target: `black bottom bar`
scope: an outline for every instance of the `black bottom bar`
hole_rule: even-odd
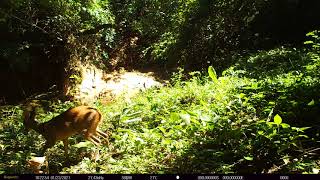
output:
[[[265,174],[267,175],[262,174],[256,175],[226,175],[200,174],[194,175],[196,174],[185,175],[187,174],[172,174],[168,175],[146,174],[131,174],[133,175],[127,174],[57,174],[41,175],[31,174],[13,175],[9,175],[3,174],[0,176],[1,180],[261,180],[265,179],[270,180],[318,180],[320,179],[320,175],[306,175],[302,174],[286,175],[273,175]]]

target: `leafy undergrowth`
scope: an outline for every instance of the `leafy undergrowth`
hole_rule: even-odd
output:
[[[308,43],[313,45],[312,50],[304,51],[291,48],[279,48],[268,51],[264,51],[242,58],[237,64],[223,72],[218,78],[213,68],[209,68],[209,75],[198,72],[192,72],[189,81],[182,80],[183,75],[182,71],[172,76],[172,85],[155,88],[142,92],[130,100],[121,99],[107,106],[97,102],[96,106],[102,112],[104,119],[101,129],[111,133],[109,146],[102,146],[96,147],[90,144],[78,143],[84,139],[78,136],[71,138],[71,157],[67,161],[63,155],[61,142],[46,152],[51,173],[188,173],[319,173],[319,125],[320,119],[319,74],[320,60],[316,42]],[[27,173],[26,160],[39,152],[44,142],[43,138],[33,131],[23,135],[22,110],[20,106],[2,108],[1,114],[1,158],[0,172],[5,173]],[[51,103],[47,109],[39,110],[37,118],[42,121],[46,121],[74,105],[74,103]]]

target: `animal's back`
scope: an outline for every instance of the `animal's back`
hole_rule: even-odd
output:
[[[90,124],[94,122],[91,121],[100,121],[101,115],[95,108],[92,108],[88,106],[80,106],[72,108],[71,108],[61,114],[60,115],[45,123],[44,122],[44,126],[51,127],[46,129],[51,132],[43,132],[52,136],[54,133],[56,141],[57,140],[61,140],[73,135],[79,133],[84,130],[87,129]]]

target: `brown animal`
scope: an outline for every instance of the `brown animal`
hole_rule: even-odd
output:
[[[85,106],[80,106],[71,108],[47,122],[41,123],[35,121],[35,106],[28,110],[24,112],[24,125],[27,131],[32,129],[41,134],[46,139],[46,143],[44,147],[43,152],[47,149],[53,146],[57,141],[62,140],[64,144],[65,155],[69,154],[68,153],[68,138],[73,135],[77,134],[84,133],[84,137],[88,140],[97,145],[101,144],[101,140],[97,137],[101,137],[107,140],[108,135],[97,128],[98,124],[102,121],[101,115],[97,109],[91,107]]]

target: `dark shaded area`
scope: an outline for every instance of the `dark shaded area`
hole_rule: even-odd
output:
[[[0,43],[1,52],[0,55],[0,83],[4,85],[0,90],[1,97],[0,104],[16,103],[32,95],[49,91],[49,89],[57,91],[61,90],[65,64],[63,62],[59,61],[65,53],[61,47],[46,47],[45,42],[37,42],[23,41],[21,44],[15,41],[3,41],[3,38]],[[23,48],[25,49],[13,52],[16,48]],[[32,36],[29,36],[30,40],[32,41]],[[19,45],[21,47],[11,47]],[[50,55],[45,53],[50,52]]]
[[[293,44],[296,46],[301,46],[303,41],[305,40],[305,34],[320,27],[320,13],[319,9],[320,5],[320,1],[314,0],[272,0],[267,3],[264,8],[259,13],[251,25],[251,29],[253,33],[257,33],[252,38],[252,44],[247,44],[253,48],[271,48],[275,45],[288,44]],[[243,39],[243,44],[246,44],[247,39]]]

